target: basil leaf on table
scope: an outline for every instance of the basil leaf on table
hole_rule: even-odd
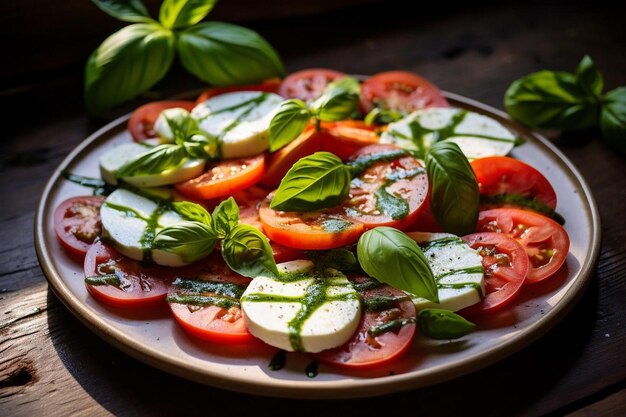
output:
[[[85,95],[88,111],[92,113],[99,113],[112,106],[123,102],[132,98],[151,87],[166,75],[174,57],[174,36],[171,31],[154,24],[137,23],[125,27],[108,38],[93,52],[88,61],[85,73]]]
[[[434,277],[429,265],[421,249],[415,241],[399,230],[389,227],[378,227],[364,233],[360,238],[357,245],[357,258],[363,270],[370,276],[399,289],[434,302],[438,302],[438,291]]]
[[[601,111],[600,122],[604,140],[611,146],[619,150],[626,155],[626,87],[620,87],[607,93],[603,98],[603,106]]]
[[[283,75],[285,71],[281,61],[277,54],[267,41],[254,31],[235,25],[219,22],[208,22],[199,24],[178,32],[177,47],[183,67],[200,79],[213,85],[220,86],[243,84],[253,84],[269,78]]]
[[[103,11],[111,16],[116,18],[122,21],[134,23],[146,23],[155,22],[150,16],[148,11],[143,3],[139,0],[91,0],[95,5]]]
[[[185,201],[182,202],[177,202],[171,203],[175,211],[184,218],[189,221],[195,221],[200,222],[212,228],[213,222],[211,216],[204,207],[196,203]]]
[[[461,316],[451,311],[442,309],[422,309],[418,315],[418,323],[421,333],[426,336],[435,339],[447,340],[460,338],[472,332],[476,327],[475,323],[470,322]]]
[[[201,222],[195,221],[185,221],[164,228],[156,234],[152,244],[153,248],[176,254],[180,256],[185,262],[190,263],[203,258],[210,254],[214,249],[217,238],[216,234],[211,227]]]
[[[285,211],[307,211],[336,206],[342,202],[347,196],[350,188],[351,176],[351,169],[342,163],[341,159],[329,152],[318,152],[301,159],[293,165],[282,180],[270,205],[271,209]]]
[[[290,143],[304,131],[312,116],[310,111],[302,100],[294,99],[284,101],[274,117],[272,118],[269,129],[269,151],[273,152]]]
[[[311,103],[311,110],[319,120],[329,122],[342,120],[348,118],[356,111],[359,100],[359,92],[360,88],[357,80],[351,77],[344,77],[339,80],[329,84],[321,96]]]
[[[226,238],[222,239],[221,248],[222,256],[225,261],[232,270],[244,276],[252,278],[263,275],[278,276],[278,271],[268,239],[254,226],[239,224],[232,229]]]
[[[193,25],[199,22],[206,17],[208,13],[212,10],[217,0],[164,0],[160,7],[159,20],[164,27],[171,29],[177,29]]]
[[[233,197],[232,196],[222,202],[213,210],[213,217],[214,227],[219,236],[227,236],[231,231],[239,223],[239,209]]]
[[[473,232],[477,221],[480,202],[480,195],[477,181],[474,173],[467,159],[457,144],[449,141],[443,141],[432,145],[427,152],[425,160],[429,180],[432,188],[431,205],[435,218],[445,231],[451,233],[462,236]]]
[[[168,144],[163,144],[148,150],[134,158],[118,170],[116,174],[116,178],[121,178],[131,176],[158,174],[166,170],[176,168],[182,165],[186,158],[187,154],[183,146]]]

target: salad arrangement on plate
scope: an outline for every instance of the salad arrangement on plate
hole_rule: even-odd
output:
[[[551,278],[562,265],[569,251],[569,239],[556,210],[557,196],[547,179],[529,164],[506,156],[520,141],[497,121],[480,114],[450,107],[437,87],[417,75],[401,71],[384,72],[360,81],[338,71],[312,68],[258,84],[206,90],[196,101],[153,102],[135,110],[127,126],[133,139],[100,155],[101,180],[66,173],[66,179],[94,188],[94,195],[73,197],[60,204],[54,215],[55,230],[62,246],[84,264],[85,283],[90,294],[101,303],[128,309],[148,309],[168,305],[174,318],[190,334],[209,343],[244,344],[260,340],[283,351],[307,352],[325,364],[352,369],[374,368],[398,359],[407,351],[417,333],[437,339],[459,339],[477,327],[471,321],[506,308],[525,287]]]

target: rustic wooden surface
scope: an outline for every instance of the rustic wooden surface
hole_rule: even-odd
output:
[[[626,230],[623,217],[626,210],[626,159],[607,148],[594,130],[555,138],[555,142],[578,167],[591,186],[599,205],[603,224],[602,252],[594,279],[581,300],[560,324],[526,349],[486,369],[458,379],[427,388],[376,399],[306,402],[255,397],[195,384],[158,371],[123,354],[103,342],[79,322],[50,291],[37,262],[32,237],[33,211],[46,179],[65,154],[106,121],[89,119],[83,114],[80,91],[81,67],[71,66],[62,71],[40,74],[36,79],[3,89],[2,102],[12,105],[3,118],[4,148],[0,156],[0,236],[0,416],[64,415],[204,415],[225,411],[241,415],[265,408],[276,415],[371,414],[398,410],[417,415],[537,416],[547,414],[581,416],[622,416],[626,414]],[[571,4],[557,5],[544,1],[512,5],[481,3],[452,10],[447,4],[431,13],[404,12],[400,6],[378,4],[315,16],[250,23],[268,38],[282,54],[289,70],[315,66],[330,67],[353,73],[371,73],[392,68],[415,70],[444,88],[501,108],[501,96],[509,83],[525,73],[544,68],[572,70],[585,52],[590,53],[604,74],[608,89],[626,83],[626,30],[624,13],[597,2],[585,8]],[[149,97],[167,96],[199,85],[177,69]]]

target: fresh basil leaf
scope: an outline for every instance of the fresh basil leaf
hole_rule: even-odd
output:
[[[378,227],[364,233],[359,239],[357,247],[357,258],[363,270],[370,276],[399,289],[434,302],[438,302],[438,291],[435,280],[429,265],[421,249],[415,241],[399,230],[389,227]]]
[[[397,111],[393,110],[387,110],[376,107],[372,110],[365,116],[364,121],[367,126],[369,126],[375,123],[380,124],[387,124],[395,122],[402,119],[405,115]]]
[[[432,190],[431,199],[431,207],[438,222],[446,232],[462,236],[473,232],[477,221],[480,202],[480,195],[475,175],[467,159],[455,142],[443,141],[430,146],[425,158],[427,171]]]
[[[311,103],[311,110],[318,119],[322,121],[337,121],[345,119],[349,117],[356,111],[359,100],[359,93],[360,87],[358,81],[351,77],[344,77],[339,80],[329,84],[320,97]]]
[[[213,222],[211,216],[205,208],[199,204],[186,201],[181,202],[177,202],[171,203],[175,211],[184,218],[189,221],[193,221],[200,222],[210,227],[213,227]]]
[[[184,147],[178,145],[168,144],[163,144],[148,150],[144,153],[139,155],[131,160],[119,169],[116,173],[116,178],[121,178],[131,176],[158,174],[166,170],[176,168],[183,164],[187,155]]]
[[[591,58],[587,55],[585,55],[577,68],[576,75],[577,82],[581,89],[588,97],[593,98],[593,97],[600,98],[601,96],[604,84],[602,74],[597,69]]]
[[[268,42],[254,31],[238,26],[220,22],[208,22],[198,24],[179,32],[177,38],[177,47],[183,66],[190,72],[202,80],[211,84],[219,86],[257,83],[269,78],[284,75],[284,67],[278,55]]]
[[[106,39],[92,54],[87,63],[85,74],[85,96],[87,108],[90,113],[96,114],[132,98],[151,87],[166,74],[173,60],[174,54],[174,37],[171,31],[167,30],[156,24],[137,23],[123,28]]]
[[[150,16],[148,11],[141,0],[91,0],[95,5],[103,11],[111,16],[116,18],[122,21],[136,23],[148,23],[155,22]]]
[[[222,255],[225,261],[232,270],[244,276],[252,278],[263,275],[278,276],[278,270],[274,259],[272,250],[268,240],[258,229],[253,226],[243,224],[239,224],[232,229],[226,238],[222,239],[221,249]]]
[[[619,150],[626,156],[626,87],[620,87],[607,93],[603,98],[603,102],[600,121],[604,140],[611,146]]]
[[[187,263],[194,262],[207,256],[213,251],[217,239],[217,235],[213,229],[202,222],[194,221],[185,221],[164,228],[156,234],[152,244],[153,249],[158,249],[178,255]]]
[[[156,129],[156,125],[159,124],[159,119],[163,119],[165,123],[173,141],[180,145],[190,136],[199,132],[200,130],[197,122],[186,109],[180,108],[172,108],[161,111],[155,123],[155,131]]]
[[[355,254],[351,251],[345,248],[335,248],[335,249],[320,251],[309,251],[305,254],[315,263],[316,268],[321,269],[332,268],[345,273],[359,271],[360,267]]]
[[[193,25],[199,22],[206,17],[208,13],[212,10],[217,0],[164,0],[160,8],[159,19],[162,25],[169,29],[178,29]]]
[[[214,227],[219,236],[227,236],[231,231],[239,223],[239,209],[233,197],[232,196],[222,202],[214,209],[213,213]]]
[[[190,118],[190,114],[185,108],[169,108],[160,112],[152,127],[159,137],[169,143],[176,142],[174,131],[176,131],[178,126],[184,123],[189,123],[186,118]],[[193,120],[195,122],[197,127],[197,121]],[[176,126],[171,126],[173,124]]]
[[[418,323],[421,333],[429,338],[447,340],[460,338],[474,331],[476,327],[475,323],[470,322],[461,316],[448,310],[447,309],[424,309],[419,312],[418,319]]]
[[[304,131],[312,116],[310,111],[302,100],[294,99],[284,101],[279,110],[272,119],[269,128],[269,151],[273,152],[288,144],[300,135]]]
[[[347,196],[350,188],[351,176],[351,169],[342,163],[341,159],[329,152],[318,152],[301,159],[293,165],[282,180],[274,196],[270,205],[272,209],[284,211],[310,211],[335,206],[341,203]]]
[[[211,136],[203,132],[203,133],[194,134],[190,137],[182,144],[189,156],[193,158],[210,160],[219,159],[220,153],[219,139]]]

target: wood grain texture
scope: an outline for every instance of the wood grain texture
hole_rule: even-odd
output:
[[[11,94],[10,124],[0,159],[0,210],[0,415],[206,415],[212,403],[218,410],[236,405],[238,414],[255,413],[260,406],[273,410],[274,415],[320,416],[332,409],[335,414],[370,414],[391,409],[429,415],[539,416],[547,413],[593,415],[623,409],[623,389],[602,399],[596,396],[626,379],[626,302],[626,230],[622,216],[626,209],[626,159],[609,150],[594,131],[554,137],[555,142],[577,166],[590,185],[599,204],[603,225],[602,251],[595,278],[582,299],[561,323],[531,346],[491,367],[452,381],[416,391],[391,395],[382,400],[294,402],[236,394],[182,380],[137,362],[102,342],[73,317],[47,288],[32,246],[33,211],[47,177],[73,147],[104,123],[83,116],[80,89],[80,68],[70,67]],[[502,4],[470,6],[453,11],[444,5],[428,15],[400,14],[380,4],[317,16],[253,23],[281,52],[290,70],[320,65],[355,73],[372,73],[393,68],[415,70],[444,88],[501,108],[502,94],[510,82],[523,74],[544,68],[573,70],[584,53],[590,53],[605,76],[608,89],[626,83],[626,70],[624,14],[597,2],[585,8],[570,4],[558,5],[548,2],[528,2],[520,5]],[[112,112],[113,117],[152,97],[164,97],[199,85],[177,68],[149,94]],[[23,110],[34,101],[46,111],[34,115]]]

